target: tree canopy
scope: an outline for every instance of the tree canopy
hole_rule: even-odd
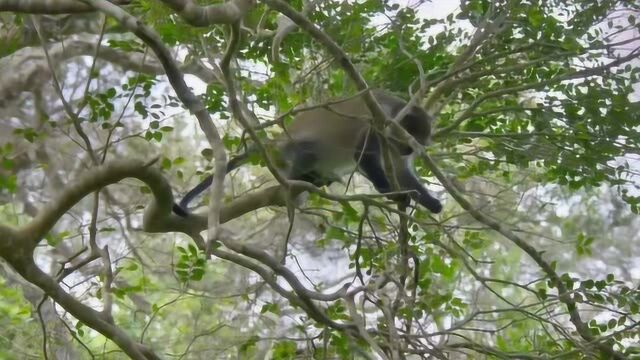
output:
[[[0,319],[0,358],[272,359],[640,359],[640,219],[640,81],[640,3],[633,0],[459,0],[258,1],[134,0],[0,0]],[[362,95],[374,130],[383,135],[390,120],[368,90],[380,87],[424,108],[435,120],[431,145],[421,146],[407,133],[401,140],[416,150],[415,172],[445,207],[437,216],[418,206],[402,206],[380,195],[357,173],[325,188],[280,176],[273,141],[283,134],[296,114],[326,105],[336,99]],[[194,212],[184,218],[171,212],[175,200],[212,173],[214,182]],[[249,148],[257,149],[240,169],[225,175],[226,163]]]

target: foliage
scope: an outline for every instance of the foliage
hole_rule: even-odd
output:
[[[447,205],[438,217],[419,207],[404,213],[382,198],[347,196],[372,193],[360,176],[311,194],[305,202],[297,202],[294,216],[263,198],[253,199],[259,209],[219,226],[219,239],[210,245],[198,232],[203,221],[169,217],[170,187],[148,174],[134,176],[145,183],[98,179],[96,187],[76,185],[116,159],[139,159],[158,171],[180,194],[213,172],[217,154],[202,134],[202,112],[209,113],[229,157],[260,140],[271,155],[271,141],[284,131],[297,107],[320,103],[359,90],[345,60],[336,58],[302,23],[288,29],[273,0],[256,3],[243,17],[238,48],[231,47],[234,27],[226,24],[195,25],[172,1],[138,0],[120,8],[149,27],[174,58],[162,58],[142,30],[131,32],[123,20],[90,11],[69,17],[9,11],[0,0],[0,68],[8,80],[0,83],[0,104],[5,105],[0,143],[0,255],[8,265],[0,280],[0,358],[19,353],[34,357],[61,352],[77,357],[154,358],[139,349],[178,358],[409,358],[465,356],[469,358],[640,358],[640,295],[637,264],[640,200],[637,175],[640,134],[640,107],[637,94],[640,48],[640,6],[635,1],[469,0],[440,17],[448,2],[357,1],[287,2],[339,46],[371,87],[382,87],[405,97],[423,87],[422,103],[438,120],[428,156],[416,159],[416,171]],[[253,157],[250,164],[227,176],[223,215],[274,183],[262,157]],[[43,304],[57,303],[50,313],[37,312],[42,296],[22,296],[33,285],[46,292]],[[37,337],[44,345],[25,352],[21,333]],[[61,290],[37,281],[31,263],[46,273]],[[244,116],[234,110],[230,89],[236,91]],[[185,74],[190,90],[176,87],[176,78]],[[56,203],[69,204],[59,217],[53,215]],[[231,71],[221,59],[232,50]],[[72,294],[74,307],[56,296]],[[99,312],[77,311],[83,303]],[[53,214],[50,228],[42,214]],[[166,64],[177,60],[177,73]]]

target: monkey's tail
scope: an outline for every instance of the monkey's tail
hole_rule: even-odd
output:
[[[174,213],[182,217],[186,217],[189,215],[188,204],[196,197],[206,190],[207,188],[211,186],[213,179],[213,175],[209,175],[185,195],[179,203],[173,205],[172,209]],[[239,167],[246,162],[249,158],[252,151],[248,150],[243,153],[234,157],[227,163],[226,172],[227,174],[233,170]]]

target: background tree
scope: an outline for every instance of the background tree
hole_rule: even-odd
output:
[[[639,4],[635,1],[545,1],[479,0],[448,2],[234,0],[216,3],[188,0],[0,0],[0,205],[0,256],[3,260],[0,281],[0,358],[319,358],[379,358],[622,359],[640,356],[638,326],[640,301],[638,251],[638,149],[640,117],[637,94],[640,45]],[[402,209],[380,197],[359,176],[320,190],[306,183],[286,181],[270,173],[270,140],[282,132],[293,116],[308,106],[362,92],[378,126],[386,122],[367,88],[382,87],[421,104],[438,119],[433,145],[417,159],[417,172],[446,204],[443,213],[435,217],[420,208]],[[175,194],[181,194],[212,172],[214,184],[199,213],[184,219],[170,213]],[[224,177],[226,161],[252,143],[265,150],[248,165]],[[306,202],[291,202],[289,193],[310,192]]]

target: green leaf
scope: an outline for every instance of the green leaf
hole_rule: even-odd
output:
[[[538,292],[538,296],[539,296],[541,300],[546,300],[547,298],[547,290],[545,288],[541,288],[536,292]]]
[[[264,305],[263,305],[261,309],[260,313],[263,314],[267,312],[270,312],[275,314],[278,315],[280,314],[280,309],[278,304],[274,303],[268,303]]]
[[[136,101],[134,105],[134,109],[138,114],[142,115],[143,119],[147,118],[148,114],[148,113],[143,103],[139,101]]]
[[[348,238],[343,229],[331,226],[331,228],[330,226],[325,234],[325,238],[328,239],[347,240]]]
[[[198,255],[198,250],[193,244],[189,244],[188,247],[188,249],[192,256],[197,257]]]
[[[357,222],[361,219],[360,218],[356,209],[353,208],[349,202],[345,201],[341,201],[340,203],[344,214],[349,221]]]
[[[276,360],[295,359],[296,355],[297,346],[295,342],[291,341],[281,341],[276,344],[273,349],[272,359]]]
[[[191,280],[197,281],[202,280],[203,276],[205,273],[204,269],[198,268],[194,268],[191,275]]]
[[[252,353],[252,352],[255,347],[255,346],[260,339],[257,335],[253,335],[255,336],[252,336],[245,342],[239,346],[239,351],[241,355],[246,356],[247,356]]]
[[[181,157],[178,157],[173,160],[173,165],[181,165],[185,163],[185,158]]]
[[[171,160],[167,158],[163,158],[161,162],[161,168],[165,170],[169,170],[171,168],[172,164]]]
[[[618,326],[622,326],[626,323],[627,317],[628,316],[622,316],[618,319],[617,324]]]
[[[529,22],[532,26],[534,28],[539,29],[544,20],[544,19],[543,15],[539,7],[533,6],[528,9],[527,18]]]
[[[590,279],[581,282],[580,287],[584,288],[585,289],[592,289],[594,286],[594,281]]]

